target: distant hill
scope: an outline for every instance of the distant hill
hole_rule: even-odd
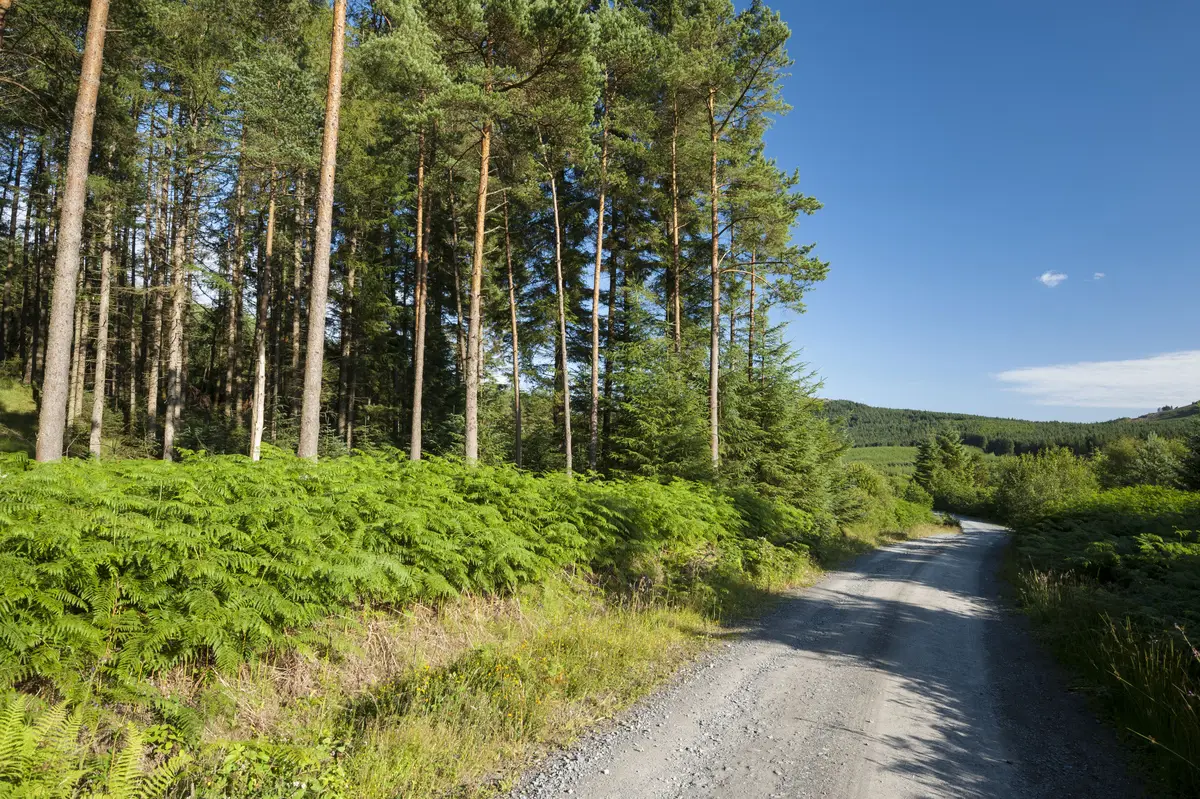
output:
[[[1200,428],[1200,402],[1177,408],[1168,407],[1140,417],[1118,419],[1097,423],[1041,422],[941,412],[876,407],[845,400],[831,400],[824,403],[828,417],[843,420],[850,438],[855,447],[916,446],[932,432],[947,428],[958,430],[966,443],[997,454],[1033,451],[1049,446],[1066,446],[1081,454],[1122,436],[1143,437],[1153,432],[1166,437],[1182,436]]]

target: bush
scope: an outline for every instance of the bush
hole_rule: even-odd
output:
[[[1018,524],[1027,523],[1063,505],[1085,499],[1093,494],[1098,486],[1095,474],[1089,463],[1064,448],[1049,448],[1034,454],[1027,454],[1003,459],[998,467],[993,503],[1003,519]]]
[[[1109,488],[1139,485],[1178,486],[1186,477],[1184,464],[1188,456],[1188,446],[1181,440],[1162,438],[1152,433],[1144,440],[1125,437],[1106,445],[1095,459],[1096,471],[1103,486]]]

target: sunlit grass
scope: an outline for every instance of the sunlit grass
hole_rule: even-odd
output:
[[[882,446],[880,447],[857,447],[850,450],[843,456],[846,461],[867,463],[882,473],[889,476],[910,476],[914,473],[917,451],[917,447],[895,446]]]

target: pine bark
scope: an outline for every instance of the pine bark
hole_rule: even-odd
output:
[[[719,439],[719,363],[720,341],[720,270],[718,214],[719,193],[718,180],[718,132],[715,113],[715,90],[710,89],[708,96],[708,108],[710,123],[710,170],[711,296],[709,388],[710,456],[714,470],[718,469],[720,464]]]
[[[139,337],[134,333],[137,313],[137,254],[136,250],[137,238],[135,230],[129,230],[130,254],[128,286],[129,290],[127,316],[128,326],[128,359],[126,375],[128,398],[125,421],[126,431],[132,435],[134,431],[137,405],[138,345]],[[136,214],[132,224],[136,225]]]
[[[318,199],[306,354],[298,455],[313,460],[317,458],[320,428],[320,408],[325,344],[325,320],[328,292],[333,203],[345,38],[346,0],[334,0],[334,19]]]
[[[340,314],[340,345],[337,433],[345,441],[350,441],[350,421],[352,400],[350,394],[353,352],[354,309],[357,257],[357,233],[351,233],[349,255],[346,259]]]
[[[151,442],[157,437],[162,351],[163,313],[165,298],[167,263],[167,239],[168,235],[167,212],[169,201],[169,175],[170,147],[166,145],[159,166],[159,198],[155,208],[154,242],[153,253],[154,266],[151,290],[152,308],[149,348],[147,354],[147,408],[146,431],[147,437]],[[169,127],[173,112],[169,110],[165,122]]]
[[[86,372],[87,344],[90,332],[90,295],[87,291],[87,264],[81,270],[76,294],[83,292],[82,302],[77,302],[77,315],[75,323],[75,338],[70,379],[70,397],[68,409],[67,429],[69,434],[73,429],[76,421],[82,413],[84,394],[83,390]]]
[[[517,303],[513,264],[507,195],[503,197],[504,213],[505,256],[507,269],[509,310],[510,316],[512,380],[514,424],[514,462],[519,469],[522,465],[523,457],[523,443],[520,364]]]
[[[616,309],[618,294],[618,261],[615,249],[610,256],[606,337],[606,347],[604,385],[603,389],[604,403],[602,431],[602,443],[606,449],[611,441],[613,396],[613,358],[616,342]],[[615,208],[614,210],[614,230],[615,228]]]
[[[291,326],[290,341],[291,347],[287,389],[286,393],[295,409],[296,397],[294,391],[298,381],[301,357],[301,331],[303,275],[303,236],[306,216],[305,203],[305,182],[303,176],[297,179],[296,192],[295,226],[293,244],[293,267],[291,293]]]
[[[560,218],[556,177],[551,173],[550,180],[555,236],[555,260],[558,325],[558,347],[561,359],[560,366],[563,396],[562,400],[565,465],[566,474],[571,475],[573,467],[573,447],[572,442],[569,364],[566,329],[565,285],[562,258],[562,230]]]
[[[233,251],[230,258],[231,280],[230,300],[227,312],[225,337],[226,355],[226,368],[224,384],[224,413],[227,419],[232,417],[239,428],[242,424],[239,361],[241,346],[241,331],[243,307],[243,282],[245,259],[244,234],[245,214],[245,185],[244,162],[239,161],[235,192],[236,211],[233,223]]]
[[[31,181],[29,208],[23,225],[22,272],[26,277],[23,293],[21,320],[22,331],[29,330],[28,338],[23,333],[20,340],[21,358],[24,364],[22,383],[28,386],[33,384],[34,368],[38,343],[41,278],[40,242],[42,238],[41,219],[45,211],[45,194],[35,194],[36,188],[41,186],[45,163],[45,151],[44,142],[40,142],[34,175]],[[33,254],[32,275],[30,279],[30,241],[31,225],[33,238]]]
[[[608,157],[607,109],[604,114],[601,147],[596,230],[595,259],[592,286],[591,331],[591,367],[588,465],[591,470],[596,470],[599,438],[600,378],[600,287],[603,271],[603,251],[605,227],[607,167]]]
[[[752,381],[754,374],[755,341],[756,329],[756,284],[757,280],[756,271],[756,251],[752,249],[750,255],[750,283],[748,317],[747,371],[747,377]]]
[[[62,458],[64,441],[70,353],[71,323],[75,302],[76,277],[78,273],[86,197],[86,184],[97,98],[102,68],[104,42],[109,6],[108,0],[91,0],[83,60],[75,109],[66,173],[66,184],[63,197],[51,308],[35,458],[42,463]]]
[[[490,164],[492,125],[489,121],[484,123],[480,144],[480,170],[477,194],[475,231],[470,284],[465,386],[466,390],[464,442],[465,458],[468,464],[475,464],[479,457],[478,434],[478,398],[480,379],[480,363],[482,324],[482,280],[485,249],[487,197]]]
[[[260,461],[265,419],[267,346],[271,285],[271,269],[276,211],[275,176],[272,168],[268,207],[268,214],[262,262],[259,269],[257,285],[257,306],[254,344],[255,352],[250,438],[250,456],[253,461]]]
[[[110,200],[105,210],[104,239],[100,262],[100,274],[94,390],[89,446],[90,455],[98,460],[101,456],[102,431],[104,415],[109,325],[110,290],[113,240],[113,208]]]
[[[9,321],[9,310],[17,242],[17,220],[21,194],[22,171],[26,136],[22,131],[16,151],[13,173],[13,191],[11,202],[9,229],[9,244],[3,282],[2,298],[0,298],[0,361],[6,360],[8,355],[8,344],[10,328]]]
[[[411,411],[409,456],[412,461],[421,460],[422,453],[424,370],[427,304],[428,258],[428,225],[425,192],[426,160],[426,136],[423,131],[419,134],[418,145],[415,234],[415,253],[416,269],[413,298],[414,312],[413,365],[413,390]]]
[[[671,234],[672,248],[671,275],[672,285],[672,316],[674,349],[677,354],[681,350],[682,326],[681,276],[679,203],[677,150],[678,128],[678,100],[673,106],[673,116],[671,138],[671,191],[672,213]]]
[[[187,272],[188,238],[191,215],[192,174],[190,165],[184,165],[180,191],[181,200],[176,212],[171,255],[171,301],[168,337],[167,389],[163,430],[162,459],[170,462],[174,457],[174,442],[181,416],[185,378],[186,355],[185,348],[185,318],[190,299],[190,287]]]

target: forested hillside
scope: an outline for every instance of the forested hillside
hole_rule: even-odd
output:
[[[1086,454],[1099,447],[1124,437],[1144,438],[1152,432],[1165,437],[1187,436],[1200,422],[1200,403],[1177,408],[1167,408],[1138,418],[1124,418],[1098,423],[1041,422],[929,411],[884,408],[843,400],[832,400],[825,403],[826,412],[832,420],[843,420],[849,436],[855,447],[902,446],[917,446],[937,432],[948,429],[959,433],[964,443],[997,454],[1034,452],[1049,446],[1065,446],[1080,454]]]

